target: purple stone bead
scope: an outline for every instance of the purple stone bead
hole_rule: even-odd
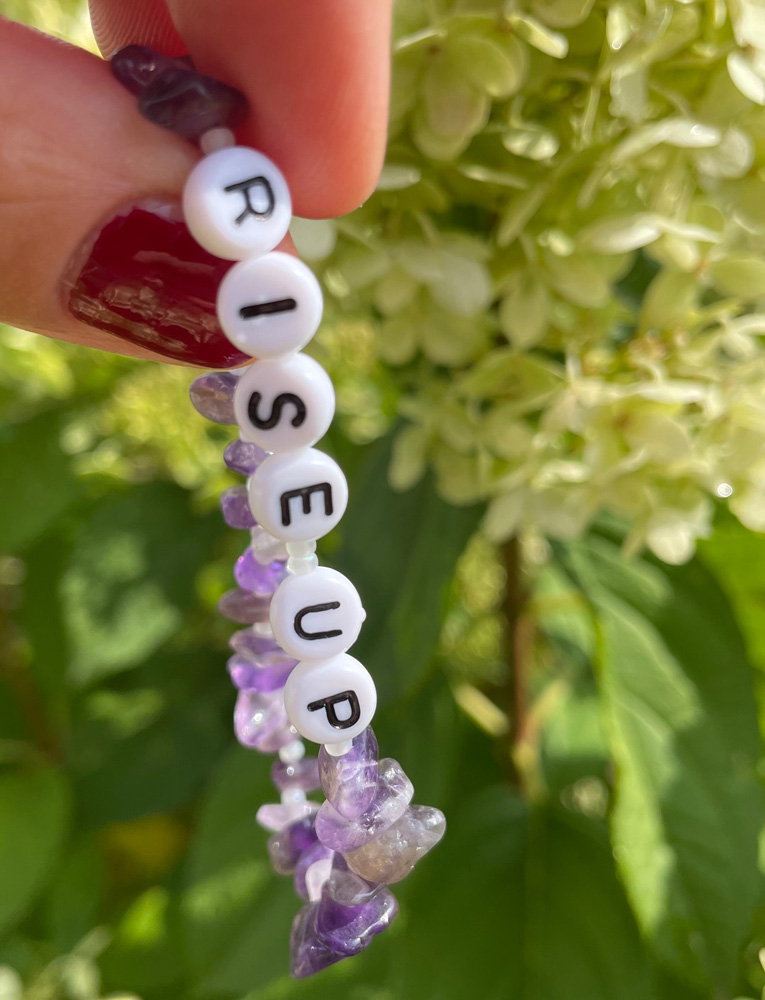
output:
[[[275,752],[295,739],[296,734],[287,717],[282,697],[265,695],[252,691],[239,691],[234,712],[234,726],[236,737],[241,744],[265,753]]]
[[[316,934],[329,949],[349,956],[357,954],[369,945],[371,938],[385,930],[398,913],[398,903],[388,888],[379,888],[354,904],[347,905],[338,901],[336,880],[349,881],[356,878],[351,872],[334,874],[324,886],[315,919]],[[344,885],[340,891],[341,898],[349,892]]]
[[[294,887],[297,895],[304,899],[308,899],[309,894],[306,882],[306,875],[310,866],[317,862],[331,862],[334,856],[334,852],[317,841],[315,844],[301,854],[294,869]]]
[[[229,659],[227,667],[234,686],[241,690],[253,691],[265,694],[274,692],[283,688],[291,672],[297,664],[297,660],[285,660],[269,666],[262,666],[239,656],[235,656]],[[318,781],[315,787],[319,788]]]
[[[220,127],[234,129],[246,119],[249,111],[248,102],[242,93],[229,85],[199,73],[192,68],[176,64],[156,73],[139,96],[138,111],[152,122],[173,131],[187,139],[197,141],[210,129]]]
[[[370,806],[355,820],[345,819],[328,800],[322,804],[317,819],[316,828],[319,839],[326,846],[341,853],[355,850],[378,836],[403,815],[413,796],[413,787],[400,765],[393,759],[385,759],[380,762],[377,788]]]
[[[243,530],[253,528],[256,524],[249,505],[247,488],[243,486],[232,486],[223,491],[220,496],[220,506],[226,524],[230,527]]]
[[[270,599],[258,597],[250,592],[239,589],[234,589],[226,592],[221,598],[218,604],[218,608],[221,614],[231,620],[240,624],[251,624],[269,622]]]
[[[353,740],[351,749],[345,754],[339,757],[331,756],[323,746],[318,756],[322,789],[327,798],[339,813],[347,819],[356,819],[371,805],[377,787],[378,773],[378,744],[373,730],[369,727]]]
[[[233,407],[233,394],[239,377],[231,372],[214,372],[200,376],[191,384],[189,392],[191,401],[196,410],[207,419],[222,424],[235,424],[236,420]]]
[[[280,831],[286,826],[301,818],[310,816],[316,813],[318,806],[315,802],[308,801],[299,803],[266,804],[260,807],[256,815],[256,821],[264,828],[274,831]]]
[[[404,813],[400,819],[377,837],[356,850],[347,852],[344,858],[349,868],[368,882],[391,884],[402,880],[409,874],[419,860],[441,840],[446,828],[445,816],[437,808],[412,804]]]
[[[272,835],[268,842],[268,851],[273,868],[279,874],[286,875],[294,872],[301,856],[318,844],[315,828],[315,812],[307,816],[303,816]]]
[[[246,476],[251,475],[266,457],[267,453],[257,445],[253,443],[237,439],[229,444],[225,449],[223,457],[226,465],[230,470]]]
[[[289,660],[293,663],[297,663],[291,659],[272,636],[267,636],[260,634],[252,629],[244,629],[233,633],[229,640],[229,644],[234,651],[243,657],[253,661],[262,667],[269,666]]]
[[[318,936],[315,925],[316,913],[320,903],[312,903],[304,906],[293,919],[290,940],[290,974],[295,978],[304,978],[319,972],[348,956],[343,952],[335,951],[326,946]]]
[[[147,46],[132,44],[119,50],[110,58],[110,67],[113,75],[128,91],[137,96],[141,94],[156,76],[168,69],[178,66],[191,67],[188,57],[173,58],[155,51]]]
[[[256,559],[250,545],[239,558],[234,566],[234,576],[238,585],[243,589],[262,597],[271,597],[280,583],[287,575],[286,564],[280,561],[263,564]]]
[[[277,759],[273,764],[271,770],[271,777],[274,784],[280,792],[290,788],[300,788],[308,794],[320,788],[317,757],[305,757],[296,763],[287,763]]]

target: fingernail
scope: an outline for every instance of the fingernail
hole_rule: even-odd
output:
[[[218,323],[215,305],[218,285],[232,263],[212,256],[195,242],[184,223],[179,204],[146,198],[117,212],[78,252],[64,279],[64,292],[69,310],[79,321],[182,363],[213,368],[229,368],[248,359],[226,339]]]

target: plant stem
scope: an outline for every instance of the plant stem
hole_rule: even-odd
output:
[[[503,609],[506,624],[508,668],[504,692],[504,706],[509,721],[508,744],[507,749],[511,782],[519,788],[523,787],[523,764],[527,707],[527,684],[531,635],[528,611],[528,597],[523,572],[521,546],[517,537],[513,537],[504,545],[503,558],[506,574],[506,585]]]

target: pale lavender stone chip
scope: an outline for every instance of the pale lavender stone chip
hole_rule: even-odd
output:
[[[234,567],[234,576],[238,585],[242,588],[262,597],[269,597],[273,595],[279,584],[287,575],[286,564],[280,561],[276,561],[264,564],[256,559],[250,545],[239,558]]]
[[[236,632],[229,638],[229,644],[234,651],[242,656],[255,662],[262,667],[268,666],[288,660],[296,665],[297,661],[291,659],[272,636],[266,636],[258,633],[251,629],[244,629]]]
[[[369,882],[390,884],[400,881],[409,874],[419,859],[437,844],[444,835],[446,824],[445,817],[438,809],[426,806],[414,805],[408,808],[400,819],[381,834],[356,850],[345,853],[344,857],[350,869]]]
[[[239,691],[234,712],[234,728],[237,739],[243,745],[266,753],[275,752],[295,739],[296,734],[288,720],[281,695],[271,696],[252,691]]]
[[[225,523],[230,527],[242,530],[250,529],[257,524],[250,508],[246,486],[234,486],[222,491],[219,500]]]
[[[240,624],[247,624],[264,623],[269,621],[270,599],[259,597],[247,591],[239,589],[232,589],[223,594],[219,601],[218,606],[220,613],[225,617]]]
[[[315,791],[320,787],[317,758],[307,756],[296,762],[292,763],[276,760],[272,766],[271,773],[272,781],[279,791],[283,791],[289,788],[298,788],[308,793]]]
[[[194,380],[189,391],[191,401],[196,410],[207,419],[217,423],[228,425],[236,424],[233,403],[234,390],[238,381],[238,376],[231,372],[213,372],[201,376]]]
[[[241,439],[237,439],[229,444],[226,448],[223,456],[226,466],[231,470],[245,476],[250,476],[267,456],[267,452],[254,443],[245,441]]]
[[[260,826],[273,831],[279,831],[289,824],[303,817],[309,816],[317,811],[318,806],[315,802],[308,801],[304,802],[267,804],[260,807],[256,815],[256,820]]]
[[[319,839],[326,846],[343,854],[357,849],[377,837],[403,815],[413,796],[413,786],[397,761],[385,758],[379,765],[378,784],[371,804],[360,816],[353,820],[345,819],[329,801],[323,802],[317,817],[316,828]]]
[[[239,656],[234,656],[229,659],[227,666],[232,682],[239,690],[248,690],[263,693],[270,693],[283,688],[291,672],[297,664],[297,660],[286,660],[270,665],[263,666]]]

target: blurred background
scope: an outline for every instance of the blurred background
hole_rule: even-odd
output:
[[[289,881],[272,876],[255,810],[272,796],[268,760],[236,746],[230,721],[235,696],[224,669],[230,625],[214,610],[246,537],[223,526],[216,497],[231,482],[220,457],[232,431],[203,421],[187,403],[192,371],[112,357],[0,327],[0,999],[87,1000],[108,996],[149,1000],[453,1000],[695,1000],[761,996],[765,980],[765,897],[758,855],[763,826],[761,726],[765,690],[765,347],[765,7],[752,0],[399,0],[396,13],[390,147],[379,190],[359,212],[334,222],[295,222],[295,242],[325,283],[328,317],[312,349],[338,384],[338,418],[326,444],[350,475],[350,510],[320,555],[356,582],[370,615],[355,653],[375,674],[381,702],[375,725],[383,751],[404,763],[421,801],[446,811],[448,836],[398,890],[402,915],[363,955],[298,984],[287,978],[289,923],[298,906]],[[0,0],[0,12],[92,47],[85,6],[77,0]]]

